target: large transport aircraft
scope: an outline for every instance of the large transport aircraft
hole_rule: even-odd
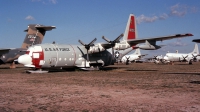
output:
[[[12,48],[2,49],[1,47],[0,52],[0,64],[11,63],[10,68],[15,68],[15,60],[18,59],[19,56],[25,54],[25,53],[29,46],[35,45],[37,44],[41,44],[46,32],[47,31],[51,30],[57,27],[53,26],[46,26],[38,24],[29,24],[28,27],[29,28],[23,31],[27,32],[26,36],[25,37],[24,42],[22,44],[21,48]]]
[[[199,61],[199,57],[200,59],[199,55],[199,51],[197,43],[195,43],[195,45],[194,50],[190,53],[177,53],[179,52],[175,53],[167,53],[164,57],[164,61],[168,61],[172,63],[175,62],[189,62],[187,63],[192,64],[193,61]]]
[[[143,57],[147,55],[148,54],[143,55],[141,54],[140,49],[141,48],[137,48],[134,53],[130,54],[131,55],[126,55],[122,57],[121,62],[124,63],[128,64],[129,63],[134,62],[141,59]]]
[[[132,14],[130,14],[125,31],[124,36],[123,34],[118,37],[113,41],[111,41],[102,36],[102,38],[108,42],[106,43],[99,43],[93,44],[96,40],[96,38],[88,44],[83,43],[80,39],[79,41],[82,45],[60,44],[40,44],[29,47],[25,55],[23,55],[18,58],[18,62],[22,64],[27,67],[31,67],[38,71],[42,71],[42,69],[50,69],[57,68],[61,69],[74,68],[78,68],[86,70],[99,70],[99,68],[110,65],[117,61],[116,60],[114,56],[114,50],[124,50],[128,48],[131,50],[133,50],[129,47],[133,47],[136,45],[140,43],[148,43],[145,47],[151,46],[149,47],[158,46],[154,44],[157,41],[161,41],[176,38],[180,38],[184,37],[193,36],[193,35],[189,33],[183,34],[179,34],[167,36],[153,38],[141,39],[135,39],[136,33],[136,27],[135,16]],[[121,42],[120,40],[123,36],[123,40]],[[121,52],[124,56],[126,53]]]

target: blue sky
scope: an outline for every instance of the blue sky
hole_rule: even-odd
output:
[[[200,0],[148,0],[120,0],[116,1],[112,0],[0,0],[0,26],[1,24],[0,33],[0,48],[12,48],[21,47],[22,42],[25,36],[25,32],[23,32],[27,27],[28,24],[36,24],[51,25],[56,26],[56,29],[46,32],[45,39],[44,37],[43,43],[52,43],[52,41],[62,44],[79,44],[78,41],[80,38],[83,42],[88,43],[96,37],[97,39],[96,43],[99,42],[104,42],[101,37],[104,36],[112,40],[124,32],[127,20],[130,13],[133,13],[137,18],[138,38],[147,38],[171,35],[181,33],[191,33],[195,35],[192,37],[188,37],[181,39],[174,39],[161,42],[157,42],[158,45],[168,45],[156,51],[146,51],[142,50],[141,52],[149,55],[149,56],[161,54],[164,55],[167,51],[172,52],[178,51],[184,53],[190,52],[194,49],[194,44],[191,40],[200,38]]]

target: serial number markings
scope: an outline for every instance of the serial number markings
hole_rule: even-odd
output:
[[[46,52],[47,51],[70,51],[69,48],[44,48]]]

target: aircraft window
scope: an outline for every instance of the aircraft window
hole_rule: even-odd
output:
[[[59,58],[59,61],[61,61],[61,58]]]
[[[66,61],[66,57],[64,60]]]
[[[33,53],[33,58],[39,58],[39,53]]]

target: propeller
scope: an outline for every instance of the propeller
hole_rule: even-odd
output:
[[[184,57],[182,54],[183,59],[182,60],[179,58],[180,61],[188,61],[185,59],[189,56],[188,55]]]
[[[116,45],[114,44],[121,42],[119,41],[123,36],[123,34],[121,34],[121,35],[116,38],[116,39],[112,41],[103,36],[102,35],[102,39],[103,39],[109,43],[110,43],[112,50],[112,56],[114,60],[114,48],[112,48]]]
[[[158,60],[157,56],[158,58],[158,54],[156,57],[155,55],[153,59]]]
[[[197,56],[199,55],[194,56],[196,55],[192,54],[193,58],[193,61],[197,61]]]
[[[88,44],[86,44],[80,40],[77,41],[84,46],[85,46],[85,47],[87,51],[87,61],[89,61],[89,58],[88,51],[90,48],[90,46],[93,46],[95,41],[98,40],[96,38],[93,40]]]
[[[130,56],[128,57],[124,56],[126,57],[126,65],[130,64],[129,63],[129,60]]]

